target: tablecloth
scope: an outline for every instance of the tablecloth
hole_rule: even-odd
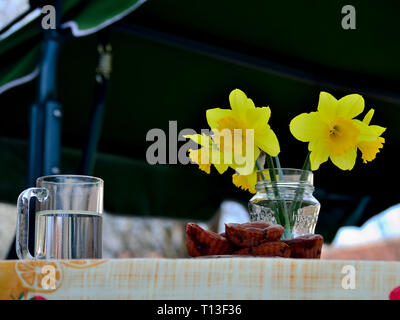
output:
[[[0,261],[0,299],[163,299],[200,299],[204,300],[247,299],[388,299],[391,292],[400,285],[400,262],[337,260],[316,260],[273,258],[220,258],[164,259],[136,258],[134,259],[31,261],[24,260],[16,261]]]

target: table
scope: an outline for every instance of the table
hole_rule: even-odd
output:
[[[228,299],[388,299],[390,292],[400,285],[400,262],[337,260],[317,260],[270,258],[220,258],[168,259],[137,258],[135,259],[32,261],[23,260],[0,261],[0,299],[200,299],[204,300],[215,299],[223,300]]]
[[[337,247],[325,245],[323,247],[321,257],[323,259],[348,260],[370,260],[393,261],[400,261],[400,238],[391,238],[387,239],[381,240],[358,245],[341,247]]]

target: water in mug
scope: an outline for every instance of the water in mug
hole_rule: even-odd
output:
[[[36,225],[35,254],[37,259],[79,259],[102,258],[102,219],[101,214],[95,212],[83,211],[55,210],[45,210],[36,213]]]

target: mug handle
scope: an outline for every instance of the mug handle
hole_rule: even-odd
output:
[[[29,188],[22,192],[18,198],[17,207],[17,218],[16,241],[16,252],[19,259],[34,259],[34,257],[30,254],[28,245],[29,237],[29,205],[31,197],[36,197],[39,202],[45,201],[48,197],[49,193],[47,189],[43,188]]]

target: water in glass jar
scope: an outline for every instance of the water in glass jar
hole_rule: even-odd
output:
[[[35,254],[38,259],[91,259],[102,258],[102,215],[96,212],[82,211],[56,210],[45,210],[36,213],[36,225]]]
[[[289,212],[289,218],[292,223],[290,227],[289,232],[293,238],[299,236],[306,234],[314,234],[319,212],[319,206],[313,202],[306,201],[302,201],[300,208],[295,212]],[[249,202],[249,208],[251,221],[263,221],[272,224],[278,223],[275,216],[277,212],[276,206],[278,205],[276,201],[260,200],[260,201]],[[290,208],[293,201],[285,201],[285,207]],[[283,238],[286,238],[286,234],[284,234]]]

